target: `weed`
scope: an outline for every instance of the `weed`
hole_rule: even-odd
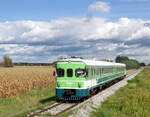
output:
[[[143,70],[139,75],[135,77],[135,79],[128,81],[128,85],[122,88],[115,93],[115,95],[111,96],[105,101],[102,104],[97,110],[96,108],[96,112],[93,113],[93,116],[98,117],[149,117],[150,113],[150,76],[150,68],[147,68]]]

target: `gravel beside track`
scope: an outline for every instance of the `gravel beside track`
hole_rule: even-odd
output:
[[[138,70],[126,76],[126,78],[115,84],[107,88],[96,95],[90,98],[82,103],[78,104],[79,105],[73,108],[72,107],[72,111],[74,108],[73,114],[68,117],[90,117],[90,113],[93,111],[95,111],[94,107],[95,108],[98,108],[105,99],[116,92],[116,91],[122,87],[125,87],[123,86],[127,85],[127,81],[132,79],[144,69],[139,69],[141,70]]]
[[[45,108],[46,109],[40,110],[36,110],[38,111],[34,112],[27,116],[28,117],[44,117],[44,115],[49,114],[53,116],[55,116],[68,110],[74,107],[80,103],[67,103],[59,102],[61,103],[56,103],[50,106]]]
[[[77,105],[77,103],[63,103],[58,106],[49,110],[45,111],[44,114],[49,113],[52,115],[56,115],[61,113],[67,110],[68,110],[73,107]]]

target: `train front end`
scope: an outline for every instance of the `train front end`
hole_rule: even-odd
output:
[[[88,74],[87,70],[86,72],[86,68],[85,64],[79,61],[58,61],[56,65],[57,74],[56,81],[56,96],[60,98],[58,99],[65,100],[78,100],[84,97],[88,96],[89,92],[88,93],[88,89],[85,88],[85,81]]]

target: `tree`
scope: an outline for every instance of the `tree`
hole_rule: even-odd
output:
[[[140,63],[140,66],[144,66],[143,67],[147,65],[144,63]]]
[[[4,64],[5,67],[13,67],[13,63],[11,58],[8,56],[3,56]]]
[[[129,58],[125,56],[117,56],[115,60],[116,62],[121,63],[125,61],[129,61]]]
[[[134,59],[129,59],[128,57],[124,56],[117,56],[115,60],[115,61],[119,63],[123,63],[126,64],[126,68],[129,69],[136,69],[140,68],[140,65],[138,61]]]

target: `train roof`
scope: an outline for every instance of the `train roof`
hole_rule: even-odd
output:
[[[124,67],[127,65],[120,63],[111,62],[101,61],[89,60],[83,59],[63,59],[59,61],[56,62],[81,62],[87,65],[88,66],[124,66]]]

